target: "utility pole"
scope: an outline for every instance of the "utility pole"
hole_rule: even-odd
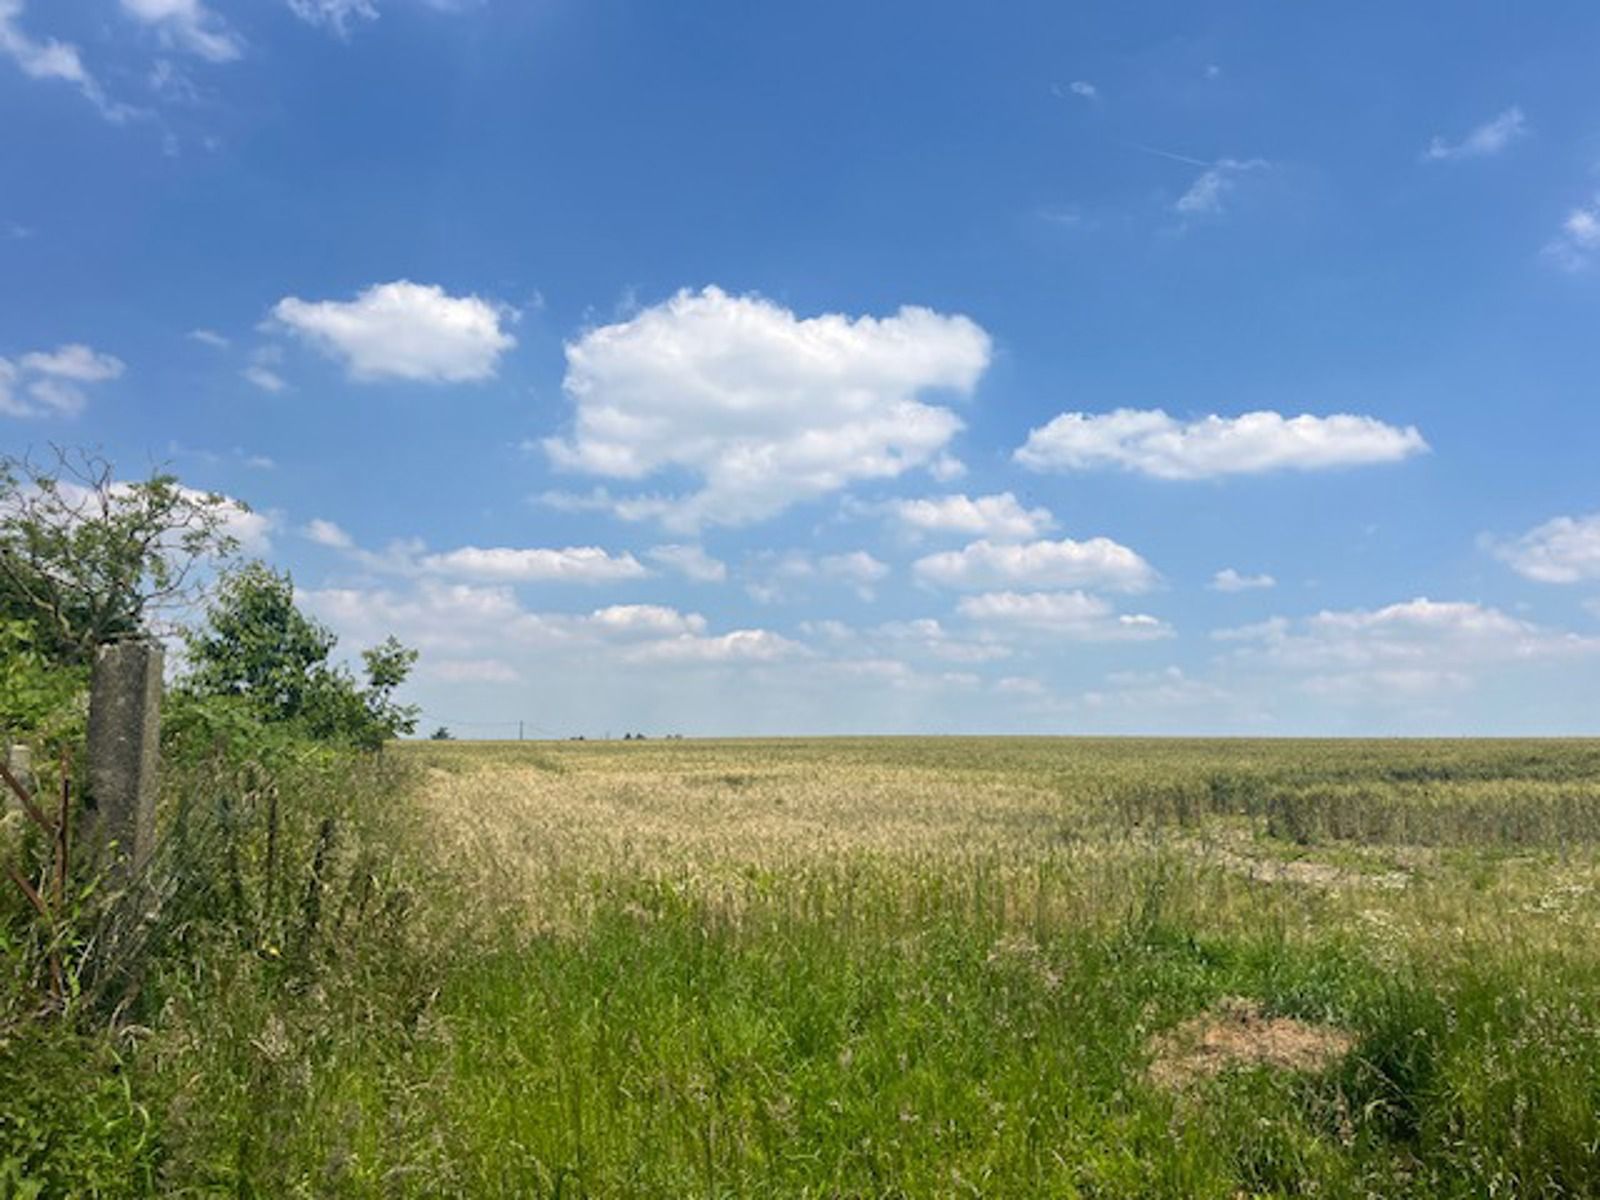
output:
[[[518,724],[519,729],[518,740],[520,741],[524,740],[524,722],[520,718]]]

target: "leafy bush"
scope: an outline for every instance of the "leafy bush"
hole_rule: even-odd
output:
[[[232,697],[242,700],[257,720],[269,724],[291,724],[311,739],[341,741],[372,750],[416,727],[417,709],[394,702],[393,693],[405,680],[418,655],[392,638],[362,652],[366,681],[359,683],[347,668],[329,661],[338,641],[331,631],[300,611],[295,604],[292,578],[259,562],[249,562],[224,577],[202,625],[186,636],[189,670],[179,686],[182,693],[193,698]]]
[[[41,647],[37,631],[28,621],[0,617],[0,732],[39,734],[50,743],[82,736],[86,714],[87,666],[57,662]]]

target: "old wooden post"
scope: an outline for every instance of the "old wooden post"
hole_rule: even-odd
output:
[[[135,872],[144,864],[154,844],[157,773],[159,758],[159,716],[164,654],[160,644],[130,639],[99,647],[93,664],[88,729],[88,776],[83,841],[88,851],[112,868],[114,874]],[[115,858],[107,863],[103,856],[114,844]]]

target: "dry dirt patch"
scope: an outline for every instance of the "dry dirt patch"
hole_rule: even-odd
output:
[[[1357,870],[1311,858],[1293,859],[1276,859],[1240,852],[1224,844],[1196,844],[1193,849],[1203,860],[1256,882],[1280,884],[1294,884],[1327,891],[1364,888],[1396,891],[1406,889],[1413,881],[1409,868],[1383,871]],[[1399,858],[1399,854],[1390,854],[1391,859]]]
[[[1256,1001],[1232,996],[1210,1009],[1153,1038],[1150,1044],[1151,1064],[1147,1075],[1159,1087],[1177,1091],[1196,1081],[1211,1078],[1233,1067],[1267,1067],[1307,1073],[1323,1070],[1348,1053],[1356,1040],[1349,1032],[1332,1026],[1314,1024],[1287,1017],[1266,1017]]]

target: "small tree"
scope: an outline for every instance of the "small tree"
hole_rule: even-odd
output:
[[[225,575],[202,625],[187,635],[188,672],[180,686],[191,697],[241,697],[264,722],[296,723],[312,738],[347,741],[370,749],[415,728],[418,709],[396,703],[392,694],[406,679],[418,655],[392,638],[362,653],[366,677],[364,686],[345,668],[328,661],[337,643],[336,635],[296,607],[292,579],[260,562],[249,562]]]
[[[118,482],[109,462],[91,453],[58,451],[49,470],[25,458],[0,457],[0,618],[26,624],[32,649],[53,662],[69,666],[91,662],[96,645],[147,631],[161,616],[198,599],[197,574],[202,565],[231,556],[239,546],[228,525],[248,510],[236,500],[183,487],[174,476],[157,472],[141,482]]]
[[[439,726],[430,736],[430,740],[437,741],[447,741],[454,740],[454,737],[447,727]]]

